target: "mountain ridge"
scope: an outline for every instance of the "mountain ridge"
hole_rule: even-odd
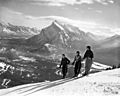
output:
[[[13,38],[17,37],[20,38],[18,37],[25,38],[29,38],[34,35],[39,33],[40,31],[40,30],[33,28],[23,26],[19,26],[13,25],[9,23],[6,24],[2,22],[0,22],[0,37],[3,38],[11,38],[15,37]]]
[[[59,23],[57,23],[59,22],[55,20],[51,25],[41,30],[40,34],[34,36],[28,39],[28,42],[34,42],[32,43],[36,44],[34,43],[39,44],[42,42],[44,42],[43,44],[47,43],[54,44],[52,43],[57,44],[62,44],[66,46],[67,44],[70,48],[71,45],[68,45],[73,41],[81,41],[79,42],[84,43],[88,42],[88,44],[91,43],[89,44],[96,42],[91,38],[83,31],[79,30],[79,28],[75,27],[74,27],[71,25],[63,25]]]

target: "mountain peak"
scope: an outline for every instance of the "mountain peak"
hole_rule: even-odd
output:
[[[51,26],[54,26],[60,29],[60,30],[64,30],[64,29],[61,25],[56,19],[55,21],[53,21]]]
[[[69,24],[63,24],[63,23],[56,20],[54,20],[51,24],[51,25],[41,30],[40,34],[28,39],[28,42],[30,42],[30,44],[36,44],[43,45],[47,43],[50,44],[54,45],[58,47],[65,48],[71,48],[75,49],[74,48],[78,49],[80,45],[81,46],[85,46],[86,44],[86,42],[92,44],[93,44],[94,40],[90,37],[87,36],[87,38],[85,32],[78,29],[80,28],[73,26]],[[83,49],[82,47],[81,49]]]

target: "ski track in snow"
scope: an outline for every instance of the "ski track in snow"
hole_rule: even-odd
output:
[[[91,74],[82,78],[68,78],[55,81],[51,82],[47,82],[39,83],[29,84],[13,87],[14,88],[2,89],[0,91],[0,96],[120,96],[120,69],[116,69],[114,70],[104,71],[102,72]]]

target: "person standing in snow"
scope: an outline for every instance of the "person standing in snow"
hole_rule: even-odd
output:
[[[76,55],[72,64],[73,65],[75,65],[74,70],[74,77],[77,77],[80,72],[81,68],[81,58],[79,50],[78,52],[77,50]]]
[[[83,60],[85,59],[85,74],[84,72],[83,76],[88,75],[93,62],[94,55],[92,49],[91,51],[91,46],[87,46],[86,49],[87,49],[84,55]]]
[[[62,54],[62,58],[60,66],[61,69],[62,67],[63,80],[65,78],[67,73],[68,65],[70,62],[70,60],[64,55],[66,54]]]

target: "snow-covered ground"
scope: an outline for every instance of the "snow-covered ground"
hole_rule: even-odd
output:
[[[99,69],[103,70],[107,68],[113,68],[110,66],[106,65],[96,62],[95,61],[92,65],[92,68]]]
[[[91,74],[87,76],[81,78],[73,79],[74,78],[70,79],[70,78],[55,81],[51,82],[36,83],[23,85],[7,89],[1,89],[0,92],[0,96],[120,96],[120,69],[115,69],[113,70],[105,71],[97,73]]]
[[[35,62],[36,60],[35,59],[31,57],[30,59],[30,57],[20,56],[18,57],[21,59],[27,61]]]

